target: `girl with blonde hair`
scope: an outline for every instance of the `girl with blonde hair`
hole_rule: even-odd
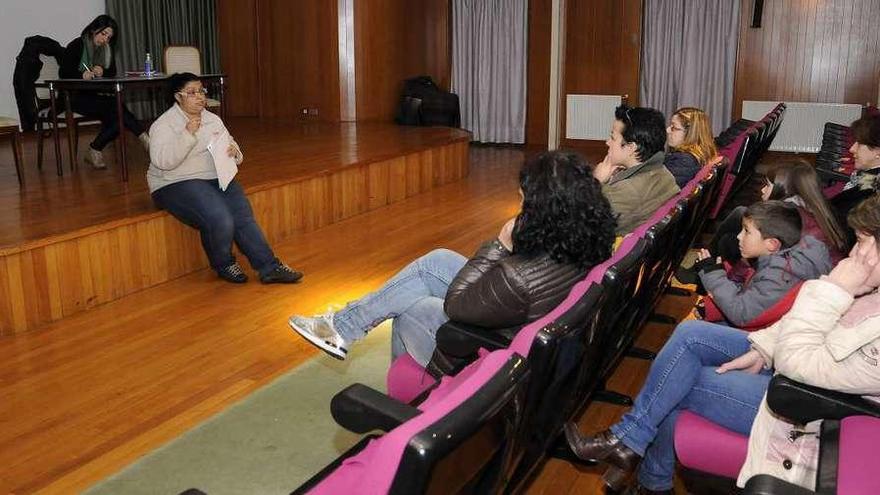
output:
[[[679,109],[673,114],[667,127],[667,144],[669,151],[666,155],[664,163],[667,168],[675,177],[677,185],[682,188],[695,176],[698,171],[716,155],[717,151],[712,133],[711,124],[706,113],[700,109],[692,107],[684,107]]]

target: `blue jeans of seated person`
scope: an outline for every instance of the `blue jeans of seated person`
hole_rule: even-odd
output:
[[[686,321],[678,326],[653,362],[645,383],[635,400],[633,406],[611,430],[614,435],[635,452],[643,456],[638,475],[640,484],[650,490],[660,491],[672,489],[676,462],[673,438],[675,423],[681,410],[689,410],[719,425],[741,434],[748,435],[772,375],[768,370],[762,370],[758,375],[734,370],[720,375],[714,371],[720,365],[747,352],[750,348],[746,332],[734,328],[701,321]]]
[[[212,268],[218,271],[236,261],[231,249],[233,240],[260,276],[266,275],[277,267],[279,263],[255,219],[249,202],[240,184],[234,180],[230,183],[225,191],[219,190],[218,180],[191,179],[167,185],[153,192],[152,196],[157,206],[166,210],[182,222],[199,230],[202,244]]]
[[[445,296],[451,282],[467,261],[466,257],[446,249],[436,249],[410,263],[377,290],[355,301],[348,303],[346,307],[334,314],[333,324],[338,333],[349,343],[362,339],[373,328],[388,319],[392,319],[392,360],[407,352],[415,361],[424,366],[429,362],[434,351],[436,330],[449,320],[444,311]]]

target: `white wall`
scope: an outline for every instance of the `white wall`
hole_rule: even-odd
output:
[[[15,102],[12,81],[16,56],[21,48],[25,37],[38,34],[53,38],[64,46],[79,34],[86,25],[96,16],[105,12],[105,0],[0,0],[0,115],[10,116],[19,118]]]

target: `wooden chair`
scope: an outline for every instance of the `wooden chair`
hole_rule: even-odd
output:
[[[170,45],[165,48],[163,56],[163,61],[164,71],[168,74],[183,72],[189,72],[198,75],[202,75],[200,49],[194,46],[176,45]],[[207,107],[210,109],[219,109],[221,104],[220,101],[212,98],[207,98]]]
[[[48,85],[45,81],[59,78],[59,67],[54,57],[41,56],[43,64],[39,79],[35,84],[36,89],[37,127],[37,168],[42,171],[43,155],[43,142],[48,133],[55,141],[59,139],[59,130],[66,127],[66,116],[63,95],[56,94],[56,110],[58,114],[57,120],[59,129],[54,129]],[[78,153],[79,129],[80,125],[91,125],[100,124],[99,120],[91,119],[75,112],[73,116],[74,126],[74,153]],[[58,176],[63,174],[60,157],[56,157],[56,167]],[[70,168],[73,170],[73,163]]]
[[[16,119],[7,117],[0,116],[0,137],[6,138],[7,137],[11,139],[13,149],[14,161],[19,184],[20,186],[24,186],[24,176],[22,168],[23,155],[22,151],[21,134],[19,123]]]

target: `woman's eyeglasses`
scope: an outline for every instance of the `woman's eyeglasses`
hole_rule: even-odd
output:
[[[178,92],[182,95],[190,97],[203,96],[207,96],[208,91],[204,88],[200,88],[202,89],[195,89],[184,91],[182,91]]]

